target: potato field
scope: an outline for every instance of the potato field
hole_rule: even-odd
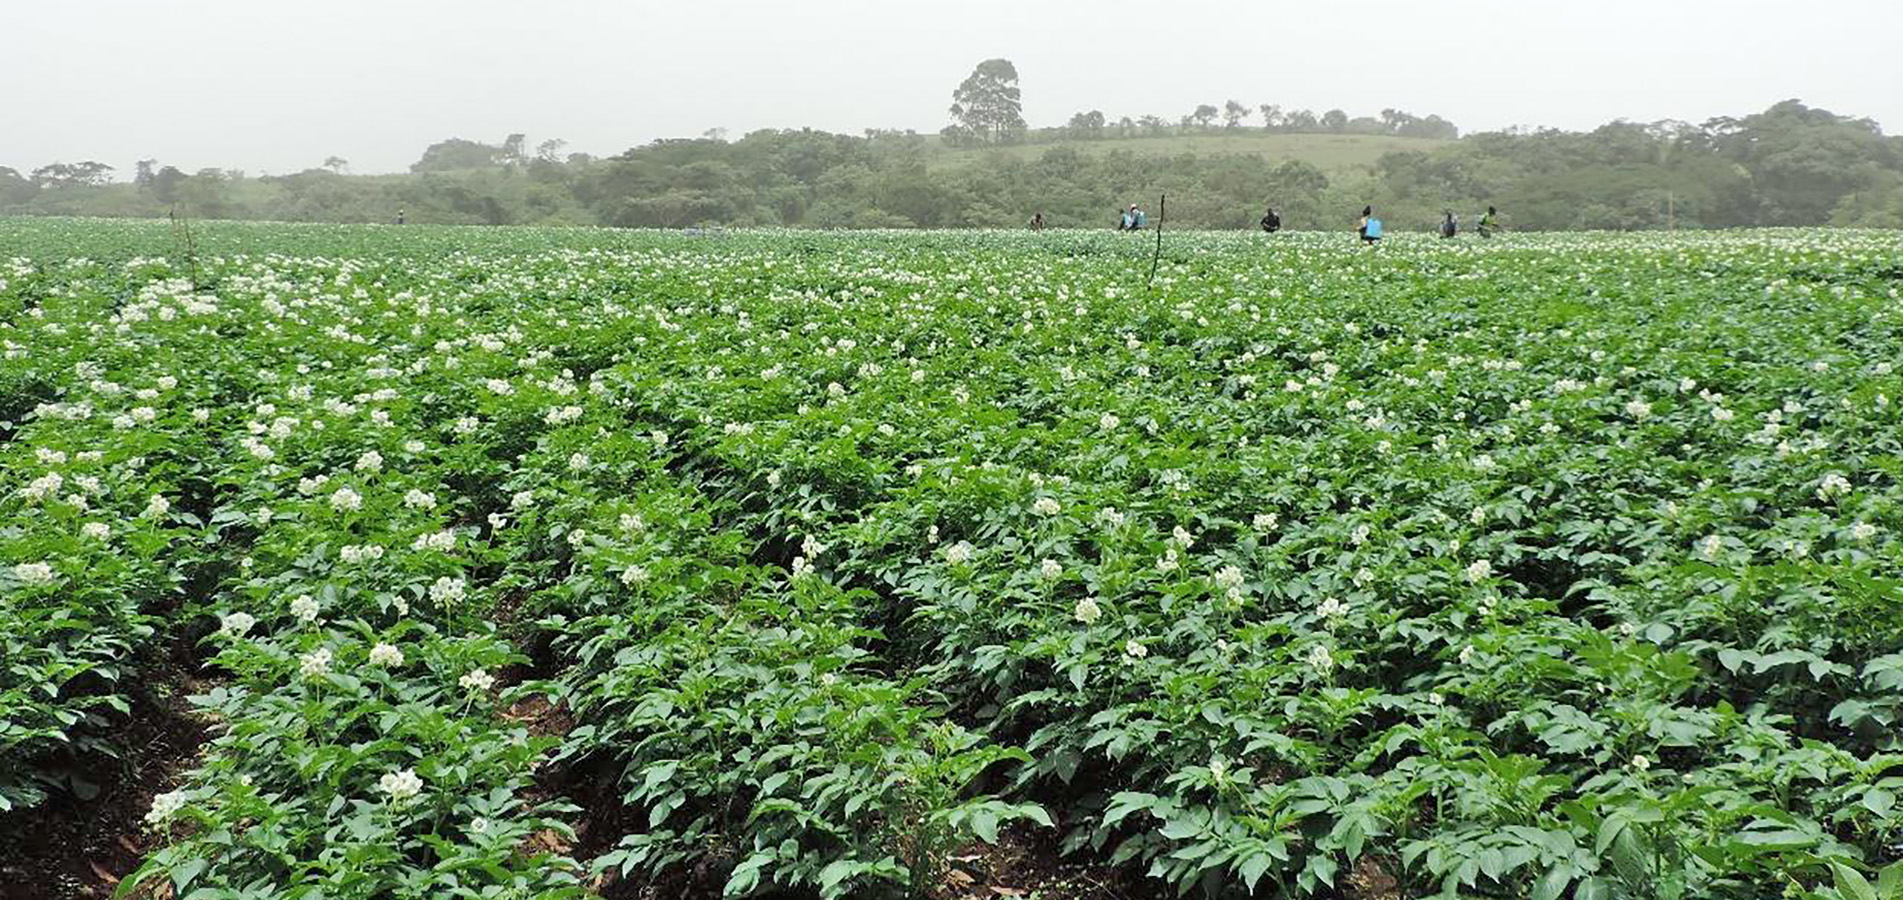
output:
[[[640,898],[1467,898],[1895,900],[1903,880],[1903,238],[1892,232],[1811,230],[1433,238],[1402,234],[1365,250],[1349,234],[1166,233],[1150,278],[1155,236],[1096,232],[657,232],[0,220],[0,896],[309,900]]]

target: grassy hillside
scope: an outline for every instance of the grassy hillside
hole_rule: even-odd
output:
[[[1287,159],[1301,159],[1331,175],[1375,163],[1384,154],[1400,151],[1430,152],[1453,142],[1442,140],[1361,134],[1283,134],[1250,130],[1240,134],[1210,133],[1028,143],[998,148],[955,148],[942,145],[933,137],[930,165],[935,171],[970,165],[996,154],[1033,160],[1052,148],[1069,148],[1083,154],[1098,155],[1120,150],[1147,157],[1180,155],[1259,154],[1277,162]]]

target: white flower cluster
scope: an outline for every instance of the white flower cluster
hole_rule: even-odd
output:
[[[1816,495],[1822,502],[1830,502],[1837,498],[1846,494],[1851,490],[1851,485],[1845,477],[1838,473],[1830,473],[1823,477],[1816,491]]]
[[[168,821],[187,806],[188,800],[182,789],[156,795],[152,801],[152,805],[143,820],[150,826],[158,826]]]
[[[463,675],[459,680],[459,686],[466,691],[473,693],[481,693],[489,691],[495,684],[495,677],[483,669],[474,669]]]
[[[444,576],[436,579],[429,589],[429,595],[432,601],[446,607],[462,601],[466,595],[466,583],[463,579]]]
[[[412,549],[419,551],[429,550],[447,552],[455,549],[457,538],[454,530],[444,530],[439,532],[427,533],[420,535],[413,541]]]
[[[386,668],[397,668],[403,666],[405,662],[405,657],[401,649],[391,644],[381,642],[374,645],[368,655],[368,659],[371,664]]]
[[[404,805],[419,795],[423,788],[423,782],[410,768],[384,774],[379,781],[379,788],[388,798],[392,805]]]
[[[338,549],[342,561],[348,563],[358,563],[382,558],[385,554],[385,548],[379,545],[344,545]]]
[[[13,576],[22,583],[31,586],[36,586],[50,583],[54,578],[54,570],[50,564],[43,562],[23,562],[13,565],[12,572]]]
[[[333,655],[331,650],[321,647],[314,651],[299,656],[299,664],[300,675],[306,678],[317,678],[329,673]]]
[[[45,475],[35,479],[19,490],[19,494],[28,501],[42,501],[48,498],[57,496],[64,484],[64,478],[58,472],[50,472]]]
[[[221,617],[221,625],[219,633],[232,638],[240,638],[246,635],[255,624],[255,617],[247,613],[239,611]]]

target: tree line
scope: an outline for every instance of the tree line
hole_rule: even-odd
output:
[[[0,214],[162,216],[175,209],[194,217],[336,222],[393,222],[480,224],[586,224],[625,227],[749,226],[947,228],[1020,226],[1037,211],[1054,227],[1111,227],[1116,208],[1168,191],[1170,222],[1188,227],[1247,228],[1273,203],[1288,228],[1345,228],[1364,204],[1373,203],[1392,228],[1430,228],[1447,209],[1468,217],[1487,205],[1498,205],[1509,227],[1528,230],[1809,225],[1903,227],[1903,139],[1887,136],[1869,119],[1840,115],[1791,100],[1754,114],[1696,124],[1614,122],[1588,132],[1541,130],[1479,133],[1441,144],[1402,142],[1372,165],[1322,169],[1309,162],[1248,152],[1139,153],[1132,142],[949,150],[936,137],[885,130],[850,136],[811,130],[761,130],[730,140],[722,136],[661,140],[606,158],[566,152],[558,139],[530,145],[519,133],[496,143],[451,138],[428,147],[405,175],[353,175],[340,158],[295,174],[262,176],[221,169],[184,170],[143,160],[129,183],[111,181],[112,168],[93,161],[49,164],[25,173],[0,166]]]
[[[940,131],[940,137],[951,146],[1005,145],[1071,139],[1083,140],[1206,133],[1240,134],[1246,132],[1386,135],[1451,140],[1460,136],[1457,126],[1437,115],[1419,116],[1394,108],[1383,109],[1378,117],[1352,116],[1338,108],[1321,113],[1269,103],[1253,105],[1229,98],[1222,106],[1199,104],[1174,122],[1154,114],[1112,120],[1100,110],[1078,111],[1060,128],[1030,129],[1022,116],[1022,94],[1015,65],[1005,58],[982,61],[954,92],[950,112],[953,122]],[[1260,128],[1252,127],[1259,113]]]

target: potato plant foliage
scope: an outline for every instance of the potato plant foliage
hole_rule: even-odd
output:
[[[728,896],[930,896],[959,855],[1014,830],[1070,860],[1120,868],[1157,895],[1343,898],[1354,872],[1386,872],[1405,896],[1520,898],[1903,897],[1903,673],[1902,244],[1894,233],[1805,231],[1395,240],[1369,252],[1340,235],[1170,234],[1153,288],[1144,244],[1107,234],[653,233],[256,225],[201,226],[190,260],[162,223],[0,221],[0,834],[86,795],[101,766],[139,762],[115,737],[172,646],[184,645],[209,674],[192,702],[213,725],[199,761],[146,815],[160,846],[121,892],[167,884],[178,898],[560,898],[589,896],[619,882],[706,880]]]

